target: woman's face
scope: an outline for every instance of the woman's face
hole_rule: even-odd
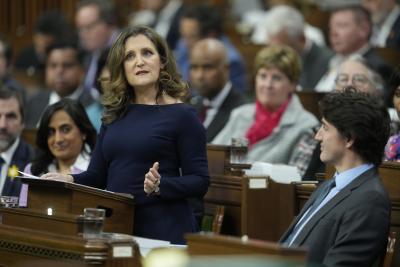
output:
[[[398,86],[395,90],[393,97],[393,101],[394,107],[396,110],[399,117],[400,117],[400,86]]]
[[[257,73],[255,81],[256,91],[256,97],[259,102],[266,108],[273,111],[277,109],[287,100],[289,96],[294,90],[295,84],[291,82],[288,78],[285,73],[276,68],[260,68]]]
[[[72,164],[76,159],[80,153],[83,147],[84,141],[86,137],[80,130],[70,116],[63,110],[59,110],[54,113],[50,120],[48,128],[48,137],[47,141],[49,149],[53,155],[57,160],[68,161]]]
[[[160,75],[160,71],[162,67],[160,56],[153,43],[145,36],[140,34],[140,35],[129,37],[126,42],[125,46],[124,69],[125,75],[127,80],[130,85],[136,89],[157,89],[156,86]]]

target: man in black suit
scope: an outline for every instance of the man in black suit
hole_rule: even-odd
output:
[[[231,111],[235,108],[244,103],[244,98],[232,88],[232,84],[229,80],[229,64],[226,50],[222,42],[216,39],[207,38],[199,41],[194,45],[190,55],[190,79],[191,85],[197,95],[192,99],[192,103],[196,106],[203,124],[207,131],[207,142],[211,142],[216,135],[222,130],[229,118]]]
[[[371,12],[372,21],[374,26],[373,33],[371,37],[371,43],[375,46],[381,47],[400,48],[400,6],[396,0],[362,0],[363,6]]]
[[[23,118],[24,117],[23,102],[21,95],[14,90],[3,87],[0,90],[0,195],[11,196],[18,196],[19,194],[21,183],[16,179],[13,178],[18,175],[18,170],[24,170],[25,166],[29,163],[33,156],[33,150],[30,146],[20,139],[20,135],[24,127]]]
[[[382,161],[384,148],[389,135],[389,116],[384,106],[379,99],[365,93],[356,92],[352,87],[347,89],[330,93],[319,103],[322,115],[322,125],[316,135],[316,139],[321,142],[321,150],[320,157],[323,162],[331,164],[336,168],[336,176],[325,182],[313,193],[280,241],[284,245],[292,247],[306,247],[309,251],[308,257],[310,262],[323,264],[327,266],[370,266],[378,261],[385,251],[389,229],[390,219],[390,200],[379,178],[377,167]]]
[[[350,59],[360,55],[365,59],[368,65],[381,75],[385,82],[390,81],[393,73],[392,69],[380,56],[369,43],[369,39],[372,33],[372,25],[370,13],[360,5],[349,5],[333,10],[330,17],[329,26],[329,36],[331,47],[335,54],[330,60],[328,70],[321,79],[316,86],[316,91],[329,91],[333,90],[339,67],[346,59]],[[386,83],[385,86],[384,95],[388,105],[392,102],[390,94],[393,84]]]
[[[45,70],[45,82],[48,90],[41,90],[28,101],[26,109],[25,124],[27,128],[35,128],[39,121],[42,113],[47,106],[58,102],[61,98],[68,97],[79,101],[85,107],[89,105],[93,102],[93,99],[88,91],[85,91],[81,85],[84,75],[83,58],[83,54],[74,43],[63,42],[61,43],[56,43],[48,47]]]

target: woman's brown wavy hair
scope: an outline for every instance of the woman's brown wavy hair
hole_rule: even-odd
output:
[[[158,82],[158,91],[156,97],[156,101],[165,93],[172,97],[183,100],[188,96],[188,85],[181,79],[181,75],[177,72],[175,60],[171,51],[163,38],[158,35],[155,31],[150,28],[143,26],[136,26],[124,29],[119,35],[116,41],[110,51],[107,62],[107,66],[110,72],[110,79],[104,83],[104,94],[102,100],[105,110],[102,119],[102,123],[109,124],[122,117],[125,113],[129,104],[135,103],[134,89],[127,81],[124,70],[125,45],[128,38],[134,36],[143,35],[149,39],[154,45],[160,56],[161,63],[163,64]]]

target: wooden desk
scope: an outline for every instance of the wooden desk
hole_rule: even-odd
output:
[[[33,147],[36,147],[36,141],[37,129],[35,128],[24,128],[21,134],[22,139]]]
[[[229,162],[229,147],[209,145],[208,150],[209,169],[211,178],[211,182],[207,193],[204,198],[205,205],[221,205],[225,206],[225,213],[221,231],[222,234],[238,236],[247,235],[251,238],[273,241],[278,241],[281,236],[287,228],[295,215],[294,205],[295,197],[295,190],[294,185],[282,184],[276,183],[267,177],[248,177],[244,175],[242,170],[231,170],[232,165]]]
[[[188,246],[188,251],[191,256],[206,255],[241,255],[252,254],[274,256],[283,258],[289,261],[294,261],[300,263],[305,263],[306,261],[307,251],[302,248],[294,248],[282,247],[275,243],[249,239],[247,240],[242,240],[241,238],[230,236],[207,234],[189,234],[185,236]]]
[[[0,266],[15,267],[19,266],[42,267],[70,267],[91,266],[124,267],[141,267],[141,256],[137,245],[132,238],[121,236],[109,236],[102,239],[88,240],[78,237],[57,234],[0,224]]]

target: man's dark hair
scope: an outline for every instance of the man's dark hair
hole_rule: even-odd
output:
[[[6,60],[7,67],[8,66],[11,64],[12,60],[12,49],[11,44],[7,37],[4,35],[0,33],[0,43],[4,44],[3,45],[4,50],[3,53]]]
[[[46,63],[50,54],[53,50],[60,49],[72,49],[76,51],[76,58],[79,64],[83,66],[84,62],[84,51],[79,48],[78,44],[72,41],[70,42],[66,41],[62,41],[60,42],[56,42],[50,45],[46,50]]]
[[[223,18],[219,10],[212,6],[204,4],[200,4],[196,5],[191,5],[186,8],[185,9],[182,15],[182,18],[189,18],[198,21],[200,28],[200,33],[201,37],[213,37],[218,38],[223,32]]]
[[[16,99],[18,103],[22,121],[24,120],[24,101],[22,95],[17,91],[4,85],[1,85],[0,88],[0,99],[5,100],[9,99],[14,98]]]
[[[335,126],[340,134],[345,138],[355,140],[352,148],[364,161],[378,165],[382,162],[383,155],[385,146],[389,137],[390,127],[390,118],[383,101],[366,93],[356,91],[354,87],[348,87],[341,91],[335,91],[326,95],[319,103],[321,113],[323,118],[328,122]]]
[[[97,7],[99,11],[99,18],[100,20],[105,22],[109,25],[115,25],[117,22],[115,7],[113,3],[113,1],[107,0],[82,0],[77,3],[77,10],[78,10],[84,7],[93,5]]]
[[[67,38],[70,34],[70,26],[68,22],[63,13],[55,10],[50,10],[40,15],[34,27],[34,33],[40,33],[46,35],[53,36],[56,40],[63,39]]]

